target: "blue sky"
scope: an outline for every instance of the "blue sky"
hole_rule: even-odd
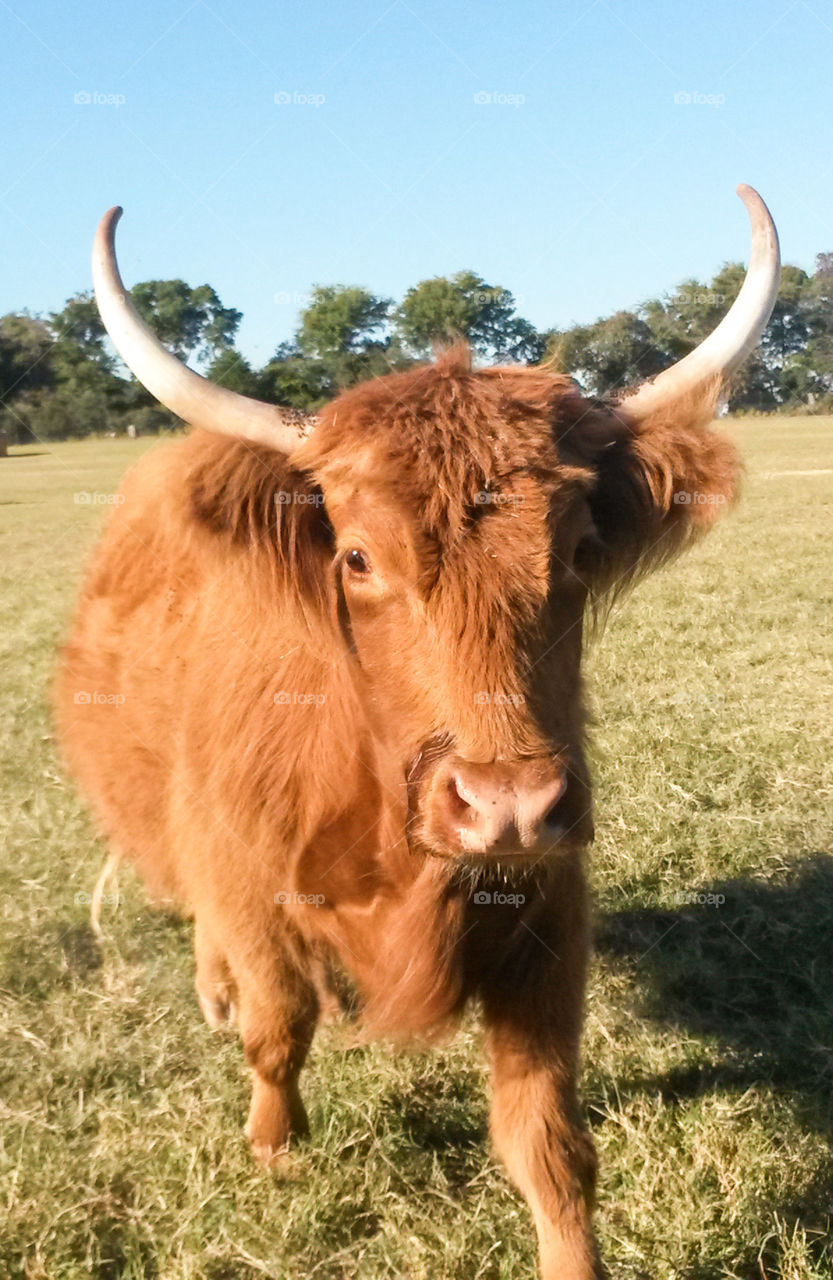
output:
[[[816,252],[833,250],[833,0],[769,0],[691,5],[610,0],[463,4],[461,0],[350,0],[291,4],[252,0],[143,0],[142,5],[70,0],[0,0],[0,82],[4,161],[0,184],[0,310],[49,311],[89,283],[89,249],[97,219],[114,202],[125,206],[118,247],[125,281],[180,276],[195,285],[207,281],[244,314],[239,346],[258,365],[289,335],[313,283],[358,283],[395,299],[420,278],[471,268],[515,293],[521,312],[540,328],[588,320],[663,292],[688,276],[708,277],[727,259],[746,258],[748,237],[744,211],[733,190],[739,180],[758,186],[776,216],[785,259],[811,270]]]

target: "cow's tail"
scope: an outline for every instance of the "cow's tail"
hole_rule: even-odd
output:
[[[90,921],[93,932],[100,943],[104,937],[100,922],[100,918],[102,902],[107,883],[114,874],[120,860],[117,853],[111,852],[105,861],[97,880],[92,894],[90,908]]]

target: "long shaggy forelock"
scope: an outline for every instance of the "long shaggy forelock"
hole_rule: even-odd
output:
[[[532,474],[554,489],[560,483],[558,447],[560,400],[577,396],[569,377],[521,366],[472,370],[469,348],[460,343],[440,355],[434,364],[367,382],[343,394],[324,411],[316,434],[313,470],[327,472],[333,464],[349,466],[355,451],[372,450],[374,480],[405,500],[418,515],[425,533],[446,546],[454,544],[515,476]],[[583,478],[588,487],[592,478],[589,470]]]

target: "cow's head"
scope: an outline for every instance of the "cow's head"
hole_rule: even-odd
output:
[[[329,546],[317,561],[329,584],[333,622],[342,632],[345,658],[376,743],[382,775],[408,787],[410,841],[433,855],[482,864],[528,865],[590,835],[590,802],[583,751],[582,625],[586,607],[668,557],[710,524],[735,493],[736,461],[730,445],[707,429],[722,381],[755,345],[771,311],[779,275],[777,236],[761,197],[742,188],[753,226],[753,255],[743,291],[719,329],[684,360],[615,405],[587,401],[567,378],[537,367],[472,370],[464,347],[448,352],[432,365],[378,379],[348,391],[324,410],[306,441],[286,412],[227,392],[202,380],[166,353],[134,313],[118,275],[112,244],[118,210],[104,217],[93,255],[97,295],[104,322],[126,362],[163,403],[194,424],[280,449],[297,481],[324,496],[309,518],[327,526]]]
[[[295,456],[320,486],[334,535],[333,575],[339,617],[355,680],[377,742],[409,788],[411,839],[436,854],[470,859],[539,857],[560,838],[586,838],[590,823],[582,750],[582,704],[579,673],[583,617],[588,591],[581,560],[595,532],[591,507],[593,470],[568,443],[572,428],[589,409],[564,377],[520,368],[471,371],[467,352],[460,348],[417,370],[376,380],[344,394],[323,412],[311,441]]]

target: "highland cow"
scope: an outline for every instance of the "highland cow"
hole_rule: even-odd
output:
[[[576,1080],[588,944],[584,856],[592,832],[581,665],[585,614],[692,542],[734,498],[736,452],[708,427],[722,384],[761,337],[779,284],[778,238],[760,196],[741,187],[753,226],[753,250],[744,289],[720,328],[681,362],[633,392],[603,401],[584,399],[570,379],[543,367],[473,368],[465,346],[453,347],[430,365],[379,378],[342,394],[311,421],[208,384],[165,352],[136,314],[119,278],[113,245],[117,208],[102,220],[94,253],[96,291],[104,322],[127,364],[161,401],[198,430],[145,456],[127,477],[89,568],[57,683],[57,720],[64,753],[117,857],[132,861],[150,888],[194,915],[198,999],[210,1024],[236,1017],[254,1083],[246,1132],[257,1160],[274,1163],[308,1124],[297,1081],[336,968],[353,978],[367,1029],[400,1037],[431,1035],[451,1025],[472,999],[482,1008],[492,1071],[493,1142],[534,1215],[544,1280],[586,1280],[601,1273],[591,1226],[595,1155],[577,1101]]]

